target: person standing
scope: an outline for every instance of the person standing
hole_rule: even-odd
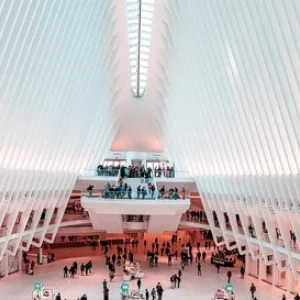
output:
[[[148,300],[149,300],[149,293],[147,289],[145,291],[145,299]]]
[[[294,300],[300,300],[300,296],[297,292],[297,294],[294,298]]]
[[[64,270],[64,278],[68,278],[68,268],[66,265],[63,270]]]
[[[116,259],[116,255],[114,252],[112,256],[112,261],[113,265],[115,265]]]
[[[80,267],[81,274],[83,277],[84,274],[85,266],[83,262]]]
[[[240,270],[241,275],[241,279],[244,279],[245,271],[245,266],[243,265]]]
[[[168,266],[171,266],[172,264],[172,256],[169,252],[168,257]]]
[[[73,265],[74,267],[74,271],[76,275],[77,273],[78,264],[77,261],[74,261]]]
[[[103,290],[106,290],[107,288],[107,282],[105,278],[102,283],[103,287]]]
[[[55,300],[62,300],[61,295],[59,292],[58,293],[55,298]]]
[[[232,272],[230,271],[229,271],[227,273],[227,281],[229,284],[232,276]]]
[[[154,260],[154,266],[157,267],[158,263],[158,257],[159,256],[155,255]]]
[[[250,287],[250,291],[252,299],[254,299],[254,295],[256,291],[256,288],[253,282]],[[300,300],[300,298],[298,299],[295,298],[295,300]]]
[[[197,268],[198,272],[198,276],[201,276],[201,264],[199,260]]]

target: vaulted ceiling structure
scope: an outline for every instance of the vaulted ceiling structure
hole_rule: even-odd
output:
[[[51,201],[60,207],[68,198],[78,175],[83,168],[95,167],[111,149],[115,151],[133,151],[166,152],[179,168],[187,169],[196,180],[200,191],[228,194],[277,197],[299,199],[300,137],[300,1],[171,0],[141,1],[154,3],[150,43],[146,43],[149,51],[144,95],[138,98],[132,95],[133,81],[130,48],[127,11],[130,0],[55,0],[43,1],[21,0],[2,0],[0,4],[0,201],[0,225],[10,209],[17,212],[30,206],[42,210]],[[0,258],[9,242],[0,247]],[[25,238],[28,246],[34,235]],[[14,200],[14,207],[5,204]],[[29,203],[24,203],[27,198],[34,199]]]

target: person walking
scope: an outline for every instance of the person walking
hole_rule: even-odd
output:
[[[180,288],[181,279],[182,278],[178,276],[177,279],[177,288]]]
[[[286,296],[284,295],[283,294],[282,300],[286,300]]]
[[[151,292],[152,300],[155,300],[156,298],[156,292],[154,288],[153,288]]]
[[[245,271],[245,266],[243,266],[245,265],[241,266],[240,272],[241,276],[241,279],[244,279]]]
[[[140,278],[138,278],[137,282],[137,286],[139,290],[141,289],[141,285],[142,283]]]
[[[164,291],[162,287],[160,282],[159,281],[156,287],[156,290],[158,298],[158,300],[162,300],[163,291]]]
[[[220,265],[218,264],[216,264],[217,271],[218,275],[220,271]]]
[[[256,290],[256,288],[253,282],[250,287],[250,291],[252,299],[254,299]],[[296,300],[300,300],[300,298],[298,299],[294,299]]]
[[[198,272],[198,276],[201,276],[201,264],[199,260],[197,268]]]

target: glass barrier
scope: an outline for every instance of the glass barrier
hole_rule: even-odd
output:
[[[169,170],[169,172],[161,170],[155,170],[154,173],[156,178],[183,178],[192,177],[188,174],[190,173],[186,170],[182,170],[172,169],[174,170]]]
[[[145,192],[141,191],[142,192],[132,191],[121,191],[99,190],[93,190],[91,191],[85,190],[83,191],[82,192],[82,196],[85,196],[89,198],[93,198],[114,199],[126,199],[149,200],[153,200],[157,199],[162,200],[172,200],[189,199],[189,193],[185,192],[184,194],[179,193],[167,192],[163,193],[155,191],[154,192],[147,190]]]
[[[120,170],[118,169],[88,169],[84,170],[82,175],[87,176],[93,177],[96,176],[116,177],[119,175]]]

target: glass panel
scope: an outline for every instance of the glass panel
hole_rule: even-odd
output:
[[[151,37],[152,29],[152,22],[154,10],[154,6],[155,0],[127,0],[128,33],[130,58],[131,85],[134,96],[139,96],[143,95],[145,90],[147,77],[148,62],[150,50]],[[141,16],[139,15],[141,12]]]

